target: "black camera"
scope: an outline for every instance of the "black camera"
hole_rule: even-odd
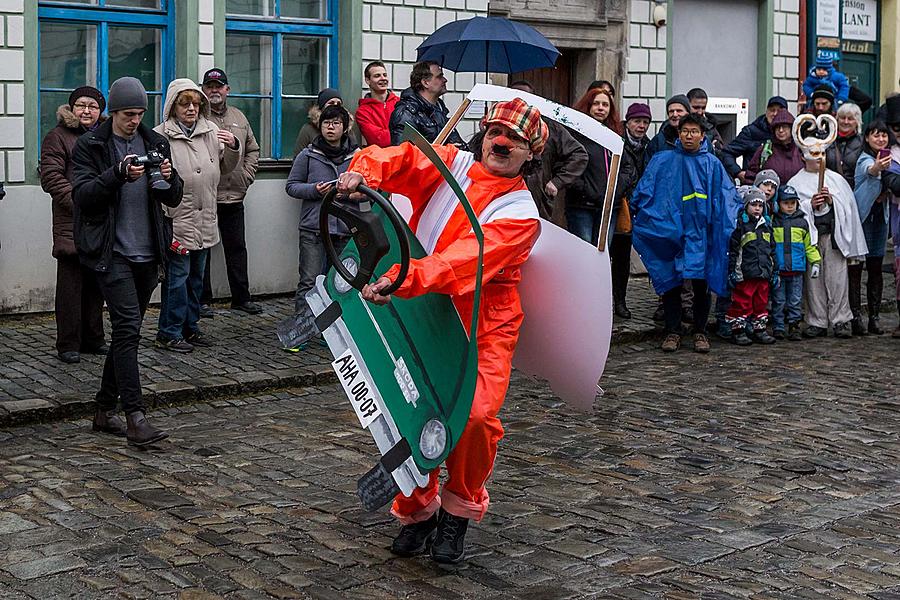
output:
[[[158,190],[168,190],[171,186],[164,178],[159,167],[166,158],[163,154],[155,150],[150,150],[145,155],[132,157],[130,161],[131,166],[144,166],[151,188]]]

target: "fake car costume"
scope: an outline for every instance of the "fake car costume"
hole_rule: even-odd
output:
[[[490,474],[503,429],[497,416],[508,388],[513,354],[523,316],[516,285],[521,279],[521,268],[540,232],[537,209],[521,175],[511,178],[491,175],[471,153],[459,151],[454,145],[434,148],[441,160],[450,167],[476,212],[484,234],[482,306],[478,323],[478,377],[468,425],[446,461],[449,478],[438,496],[438,472],[433,470],[425,487],[416,489],[410,497],[397,496],[391,512],[403,522],[417,522],[429,518],[441,505],[457,516],[481,520],[490,502],[485,483]],[[410,262],[409,273],[394,295],[407,298],[434,292],[451,295],[460,315],[471,313],[478,257],[477,241],[461,205],[436,168],[414,145],[406,143],[386,149],[367,149],[355,157],[348,170],[362,175],[367,185],[409,197],[414,212],[408,223],[430,255]],[[537,118],[539,140],[527,140],[539,150],[547,137],[537,111],[531,111],[531,119]],[[383,275],[394,281],[400,266],[394,266]],[[521,100],[514,110],[524,114],[528,108]],[[512,122],[514,116],[506,115],[502,122]],[[524,134],[535,127],[519,127]],[[502,117],[492,114],[488,120]]]

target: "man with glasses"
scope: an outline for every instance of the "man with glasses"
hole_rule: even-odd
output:
[[[682,311],[681,287],[685,281],[690,281],[693,289],[693,334],[694,352],[709,353],[710,345],[706,333],[710,307],[709,289],[721,296],[727,294],[728,241],[736,223],[737,214],[742,205],[733,183],[719,160],[711,153],[709,141],[704,132],[704,121],[697,115],[687,114],[677,123],[678,138],[673,151],[661,152],[654,155],[632,196],[630,207],[633,212],[633,243],[645,264],[656,292],[662,296],[666,334],[661,350],[672,353],[680,347]]]
[[[231,132],[237,139],[243,150],[241,161],[232,172],[221,175],[217,191],[217,217],[225,259],[227,276],[231,293],[231,308],[250,314],[259,314],[262,310],[260,306],[252,302],[249,286],[247,252],[245,234],[244,200],[249,186],[253,183],[258,168],[259,146],[246,116],[238,109],[227,104],[227,98],[230,91],[227,76],[222,69],[212,68],[203,75],[202,89],[210,102],[210,119],[219,129]],[[203,293],[201,300],[201,316],[212,317],[213,313],[208,304],[212,298],[210,278],[210,261],[206,262]]]
[[[441,98],[447,91],[447,80],[440,65],[431,61],[420,61],[413,66],[410,76],[410,87],[404,90],[391,115],[389,124],[391,145],[399,145],[402,139],[404,124],[409,123],[430,142],[433,142],[449,120],[449,112]],[[461,146],[465,145],[459,133],[454,130],[445,142]]]
[[[147,94],[139,80],[130,76],[115,80],[109,91],[108,106],[110,118],[93,131],[86,133],[77,140],[73,153],[74,240],[81,263],[94,271],[107,306],[112,326],[112,341],[105,362],[100,389],[96,396],[97,410],[92,424],[95,431],[126,437],[130,445],[145,446],[166,438],[168,434],[155,428],[145,419],[138,364],[138,350],[142,320],[152,293],[165,270],[167,250],[172,239],[172,223],[164,217],[162,206],[177,207],[182,201],[183,182],[172,166],[168,139],[140,123],[147,108]],[[146,167],[136,158],[145,157],[148,151],[158,152],[164,159],[158,168],[166,185],[151,186]],[[127,427],[115,414],[119,398],[126,417]]]
[[[94,272],[80,263],[74,241],[72,183],[74,166],[72,156],[76,142],[81,135],[96,128],[107,103],[99,90],[90,86],[76,88],[69,96],[68,102],[57,109],[58,124],[46,135],[41,146],[40,167],[41,187],[52,196],[53,240],[52,254],[57,263],[55,310],[57,333],[56,348],[59,359],[66,363],[79,363],[81,354],[106,354],[108,350],[104,337],[102,312],[103,298]]]

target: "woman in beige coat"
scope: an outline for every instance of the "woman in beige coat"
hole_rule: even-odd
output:
[[[210,248],[219,242],[216,201],[218,184],[221,175],[229,173],[240,163],[242,150],[237,139],[228,130],[220,130],[209,118],[211,105],[199,86],[189,79],[176,79],[168,85],[164,110],[166,120],[154,129],[169,139],[173,164],[184,181],[183,201],[178,207],[165,209],[173,221],[173,241],[170,249],[166,280],[162,287],[159,331],[156,341],[158,347],[182,353],[193,351],[194,346],[209,346],[212,342],[199,331],[198,323],[204,271]]]

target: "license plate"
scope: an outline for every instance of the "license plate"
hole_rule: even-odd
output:
[[[359,369],[359,362],[349,347],[345,352],[332,362],[332,366],[336,373],[345,393],[350,401],[363,428],[367,428],[374,420],[382,414],[378,397],[377,388],[366,376],[363,370]]]

